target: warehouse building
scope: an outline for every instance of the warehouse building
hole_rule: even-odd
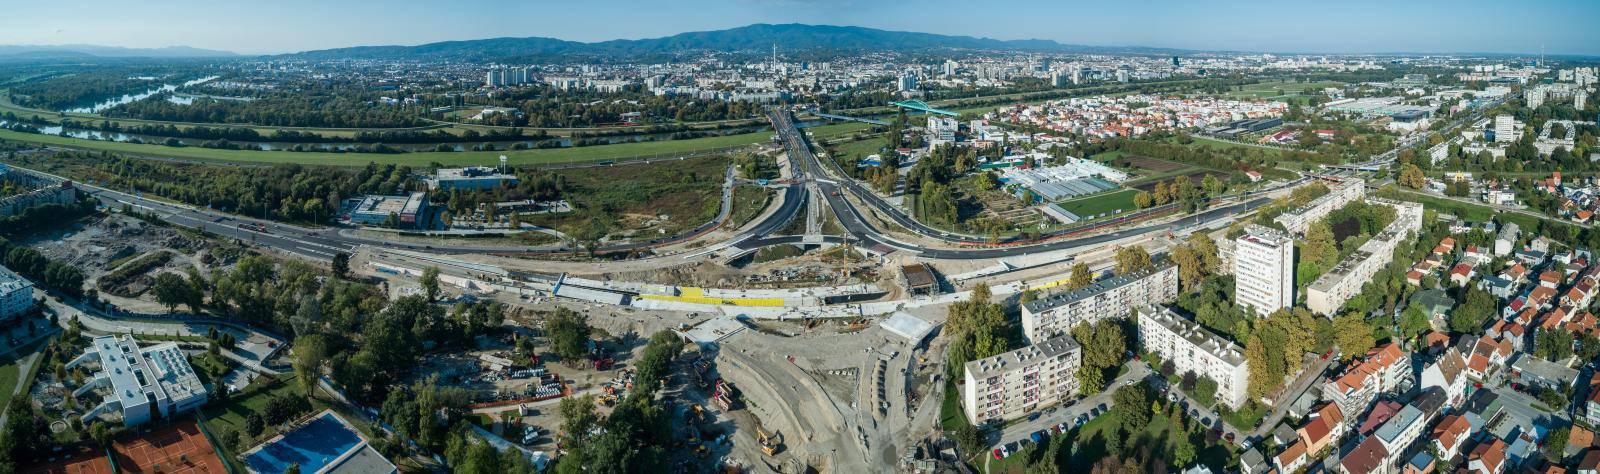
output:
[[[392,226],[400,228],[418,228],[426,226],[432,220],[431,210],[425,192],[415,192],[405,196],[365,196],[348,209],[343,219],[353,224],[372,226]]]
[[[490,167],[469,167],[465,168],[443,168],[436,170],[435,175],[427,179],[431,190],[487,190],[502,186],[514,186],[519,182],[517,177],[513,174],[502,173],[499,169]]]

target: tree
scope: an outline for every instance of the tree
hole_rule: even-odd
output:
[[[440,269],[435,266],[431,266],[424,270],[419,280],[428,301],[433,302],[438,301],[441,291],[439,277]]]
[[[1068,289],[1078,289],[1086,287],[1093,282],[1093,276],[1087,264],[1083,263],[1076,263],[1071,268],[1071,276],[1070,274]]]
[[[334,254],[331,261],[331,271],[336,277],[343,278],[348,277],[349,269],[350,254],[341,251]]]
[[[1575,349],[1575,354],[1579,359],[1579,363],[1588,363],[1600,358],[1600,338],[1588,333],[1584,333],[1580,338]]]
[[[1408,340],[1412,339],[1423,333],[1433,329],[1426,311],[1419,306],[1415,305],[1411,305],[1401,312],[1399,323],[1402,338]]]
[[[1481,330],[1490,317],[1496,312],[1498,305],[1496,298],[1486,291],[1475,287],[1470,287],[1465,290],[1465,296],[1462,304],[1453,310],[1449,316],[1448,323],[1450,330],[1454,332],[1472,334]]]
[[[1134,196],[1132,202],[1136,208],[1141,209],[1149,208],[1154,205],[1154,199],[1149,191],[1139,191]]]
[[[1151,257],[1143,247],[1135,245],[1131,246],[1119,247],[1116,251],[1115,257],[1116,263],[1116,272],[1119,274],[1126,274],[1153,267]]]
[[[321,335],[302,335],[295,339],[293,353],[294,358],[293,365],[298,383],[307,397],[313,396],[317,381],[321,375],[321,368],[326,358],[326,350]]]
[[[1344,360],[1349,360],[1358,355],[1363,355],[1375,345],[1372,329],[1367,323],[1361,314],[1352,312],[1335,318],[1333,322],[1336,341]]]
[[[183,278],[173,273],[161,273],[155,277],[151,290],[158,302],[167,307],[169,312],[174,311],[177,305],[192,301],[190,294],[194,289]],[[198,309],[191,306],[191,312]]]
[[[1571,428],[1568,426],[1564,426],[1551,430],[1546,436],[1543,446],[1543,451],[1545,455],[1551,462],[1561,464],[1565,458],[1565,451],[1570,435]]]
[[[1112,410],[1116,414],[1123,428],[1131,433],[1139,433],[1148,425],[1152,413],[1147,409],[1150,405],[1150,398],[1147,387],[1143,382],[1119,387],[1113,394],[1114,404]]]
[[[1305,243],[1303,247],[1302,261],[1310,262],[1317,266],[1318,270],[1326,270],[1336,264],[1339,258],[1339,250],[1336,244],[1331,228],[1325,220],[1319,220],[1312,223],[1307,229],[1305,236]]]
[[[587,355],[591,329],[587,323],[585,316],[563,307],[558,307],[546,320],[545,329],[550,339],[553,352],[566,361],[575,361]]]
[[[1416,164],[1406,164],[1401,171],[1397,181],[1401,185],[1415,189],[1420,189],[1426,186],[1426,178],[1422,170]]]

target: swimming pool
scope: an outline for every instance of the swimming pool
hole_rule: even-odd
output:
[[[298,464],[301,472],[309,474],[318,472],[362,444],[362,440],[352,427],[330,411],[316,416],[300,427],[276,440],[261,446],[244,455],[244,461],[250,470],[259,473],[282,473],[292,464]]]

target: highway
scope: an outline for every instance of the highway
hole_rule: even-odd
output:
[[[843,191],[852,192],[903,226],[925,236],[949,242],[975,243],[962,237],[951,237],[942,232],[922,225],[880,199],[874,204],[876,196],[869,191],[848,186],[859,186],[847,178],[836,180],[824,179],[823,165],[805,142],[804,135],[797,129],[787,111],[773,111],[771,115],[774,125],[790,154],[791,161],[799,164],[817,185],[852,242],[860,246],[884,253],[896,249],[910,251],[927,258],[959,260],[999,258],[1090,246],[1148,233],[1180,229],[1255,209],[1272,201],[1266,197],[1253,197],[1306,182],[1305,178],[1251,193],[1239,198],[1245,202],[1217,207],[1175,221],[1126,229],[1083,237],[1047,241],[1038,244],[966,249],[942,249],[901,242],[887,237],[870,225],[853,204],[845,198]],[[775,238],[751,243],[786,243]]]
[[[1059,238],[1038,243],[986,248],[934,248],[894,240],[871,225],[844,193],[852,193],[902,225],[925,236],[947,242],[968,244],[977,243],[970,237],[952,237],[916,222],[895,208],[848,179],[828,180],[821,161],[811,150],[788,112],[775,110],[768,113],[788,151],[795,180],[784,188],[780,207],[725,243],[744,249],[800,241],[800,236],[772,236],[796,218],[809,195],[806,183],[814,183],[844,229],[848,237],[824,239],[828,242],[845,241],[883,254],[902,249],[926,258],[960,260],[999,258],[1091,246],[1148,233],[1180,229],[1258,208],[1271,201],[1261,195],[1305,182],[1305,178],[1241,196],[1238,203],[1216,207],[1172,222],[1148,225],[1078,238]],[[312,228],[231,214],[207,208],[169,202],[78,182],[77,186],[109,207],[129,206],[141,212],[152,213],[170,223],[319,260],[330,260],[336,253],[352,253],[361,246],[444,254],[553,254],[573,251],[564,247],[427,244],[400,242],[345,233],[336,228]],[[633,251],[695,240],[721,225],[730,213],[726,197],[717,219],[684,234],[647,241],[600,246],[599,252]],[[70,178],[12,166],[16,169],[62,181]]]

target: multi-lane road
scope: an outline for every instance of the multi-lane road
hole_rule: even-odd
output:
[[[814,184],[848,236],[827,239],[828,243],[844,240],[880,252],[903,250],[925,258],[962,260],[1000,258],[1091,246],[1149,233],[1176,230],[1249,211],[1270,202],[1265,193],[1302,183],[1303,179],[1238,197],[1233,204],[1223,205],[1173,221],[1073,238],[1057,238],[1038,243],[986,248],[931,247],[897,240],[876,229],[846,195],[853,195],[878,212],[924,237],[954,244],[973,244],[972,237],[951,235],[922,225],[846,177],[831,180],[823,162],[816,156],[788,112],[774,109],[769,115],[787,151],[794,177],[784,189],[779,208],[724,242],[741,248],[797,242],[801,236],[773,236],[796,218],[809,197],[808,183]],[[350,253],[362,246],[398,249],[442,254],[553,253],[572,251],[561,246],[547,247],[412,243],[351,234],[336,228],[312,228],[235,215],[203,207],[185,205],[81,183],[78,187],[110,207],[126,206],[154,214],[171,223],[323,261],[339,253]],[[702,238],[727,219],[727,198],[717,219],[679,236],[649,241],[601,246],[601,251],[626,251],[658,247]],[[13,167],[18,170],[61,180],[71,179],[39,171]]]

